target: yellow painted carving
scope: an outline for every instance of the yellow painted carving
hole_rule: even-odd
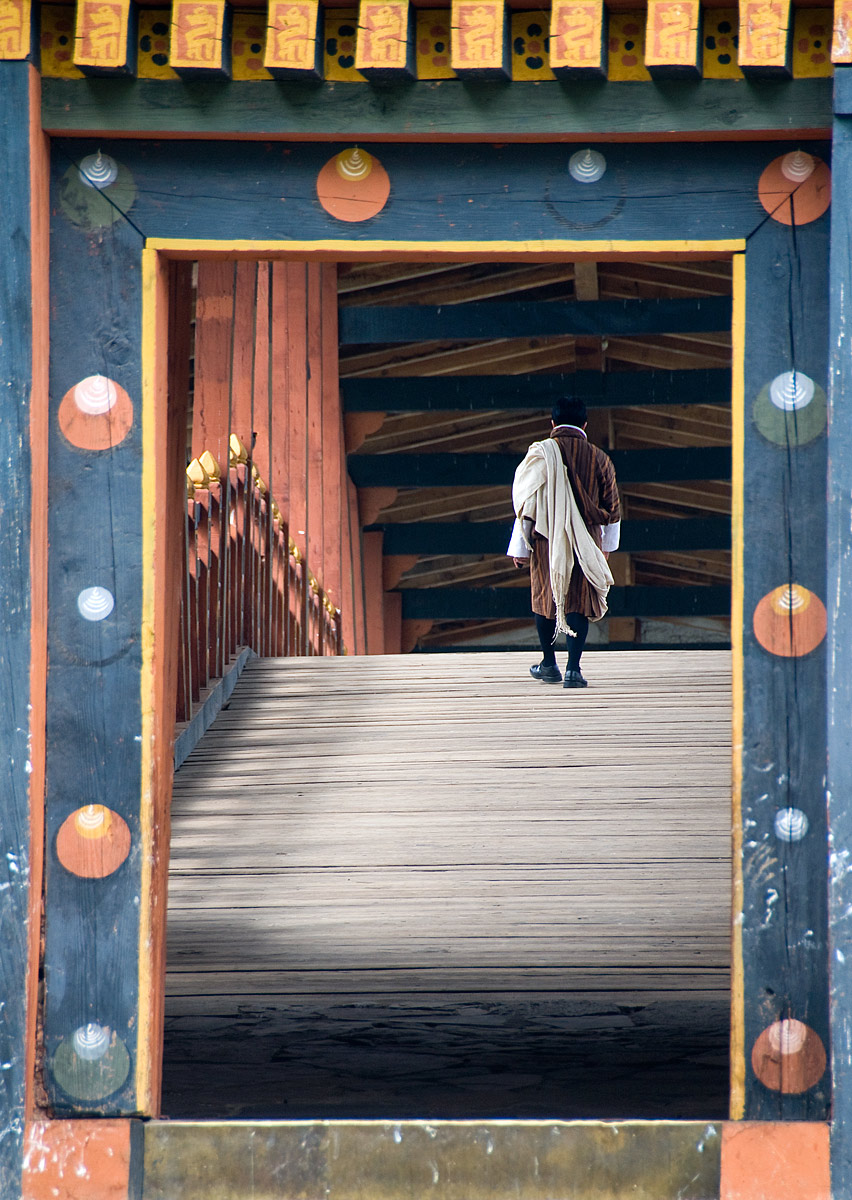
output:
[[[833,63],[845,64],[852,63],[852,0],[835,0],[831,57]]]
[[[223,63],[222,33],[225,14],[225,0],[175,0],[172,11],[170,64],[175,68],[221,69]]]
[[[27,58],[31,50],[31,0],[0,0],[0,60],[22,60]]]
[[[331,9],[325,11],[324,44],[324,78],[329,81],[354,82],[365,82],[365,78],[355,67],[357,28],[357,14],[355,9]]]
[[[741,66],[774,66],[783,67],[786,63],[786,51],[790,9],[789,0],[744,0],[740,6],[739,51],[739,62]]]
[[[65,5],[43,5],[40,10],[40,64],[41,74],[45,77],[83,79],[83,73],[73,64],[74,40],[74,9]]]
[[[608,79],[614,81],[648,81],[651,77],[644,64],[645,44],[645,12],[641,10],[609,13],[609,34]]]
[[[359,11],[359,25],[357,38],[356,67],[360,70],[372,68],[405,69],[407,58],[408,0],[361,0]]]
[[[451,64],[455,70],[465,69],[470,70],[501,69],[503,65],[503,43],[505,23],[505,11],[503,0],[452,0],[451,15],[452,39]]]
[[[263,65],[268,68],[314,71],[316,59],[316,38],[320,36],[318,0],[271,0],[268,11],[268,24]]]
[[[265,15],[258,13],[236,11],[233,16],[231,51],[231,73],[233,79],[247,81],[268,80],[273,77],[263,65],[265,44],[267,33]]]
[[[128,30],[130,0],[78,0],[76,12],[75,47],[74,60],[77,65],[113,68],[125,66],[127,62]]]
[[[654,66],[691,64],[697,61],[697,36],[700,17],[699,0],[648,0],[645,63]]]
[[[512,79],[518,81],[551,80],[555,78],[549,64],[549,13],[545,11],[537,12],[516,12],[511,15],[511,36],[512,54],[511,59]]]
[[[795,9],[792,56],[793,77],[800,78],[829,77],[833,75],[833,68],[831,60],[831,47],[833,20],[833,13],[831,8],[807,9]]]
[[[703,76],[709,79],[743,79],[743,74],[739,67],[737,50],[739,38],[738,29],[738,8],[705,9],[703,27]]]
[[[450,28],[449,9],[419,9],[415,11],[416,27],[416,72],[419,80],[435,80],[455,78],[456,76],[450,65],[451,32]]]
[[[551,11],[549,49],[550,62],[552,67],[577,68],[601,68],[602,29],[605,18],[603,0],[553,0]]]
[[[137,65],[137,74],[138,78],[161,79],[178,79],[179,75],[168,65],[170,24],[171,14],[170,9],[142,9],[139,11]]]

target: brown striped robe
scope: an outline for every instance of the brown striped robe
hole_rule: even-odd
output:
[[[620,503],[613,464],[605,452],[589,443],[579,430],[563,426],[554,431],[553,436],[558,445],[567,469],[568,479],[586,526],[597,544],[601,544],[600,527],[620,520]],[[532,609],[534,613],[553,619],[556,615],[550,580],[548,539],[533,533],[530,565]],[[579,613],[594,620],[601,616],[599,598],[575,561],[569,587],[565,609],[566,613]]]

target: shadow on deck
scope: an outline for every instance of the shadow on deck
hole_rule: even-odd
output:
[[[587,654],[588,691],[568,692],[529,680],[527,654],[257,660],[248,667],[225,711],[175,779],[170,888],[164,1112],[171,1117],[331,1118],[402,1117],[722,1118],[728,1109],[730,829],[730,661],[724,651]]]

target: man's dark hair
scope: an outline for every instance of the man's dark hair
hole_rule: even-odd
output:
[[[552,420],[556,426],[565,425],[572,425],[580,428],[587,422],[587,410],[585,402],[580,398],[572,396],[563,396],[555,402],[552,409]]]

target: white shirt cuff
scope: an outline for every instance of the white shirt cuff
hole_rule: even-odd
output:
[[[601,527],[602,539],[601,546],[602,552],[609,553],[617,550],[620,542],[620,531],[621,521],[620,521]]]
[[[506,555],[514,558],[526,558],[530,556],[530,549],[524,540],[520,521],[516,518],[513,528],[508,548],[507,547]]]

